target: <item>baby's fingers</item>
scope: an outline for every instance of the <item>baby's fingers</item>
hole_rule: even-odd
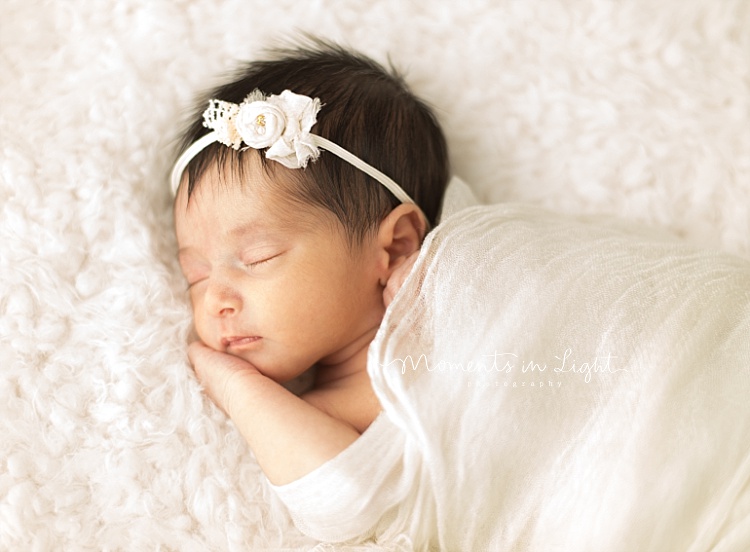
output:
[[[242,403],[243,388],[251,382],[248,376],[252,376],[258,372],[252,365],[237,357],[214,350],[199,342],[192,342],[188,348],[188,355],[197,377],[203,386],[206,393],[218,407],[231,417],[238,405]]]

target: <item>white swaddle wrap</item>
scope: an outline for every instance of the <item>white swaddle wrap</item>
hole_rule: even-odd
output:
[[[517,204],[466,208],[446,219],[429,235],[412,272],[389,309],[370,350],[368,370],[384,411],[355,444],[311,474],[278,490],[302,531],[332,542],[369,534],[382,542],[400,538],[404,548],[422,549],[429,544],[441,550],[628,551],[735,551],[750,549],[750,263],[736,257],[698,250],[675,239],[632,234],[607,225],[586,223]]]

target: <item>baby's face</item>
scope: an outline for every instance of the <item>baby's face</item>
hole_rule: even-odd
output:
[[[186,192],[181,189],[175,205],[175,220],[181,268],[188,282],[198,336],[207,346],[245,359],[266,375],[279,382],[289,381],[315,364],[336,364],[344,361],[372,340],[382,318],[384,307],[376,267],[376,248],[371,244],[350,248],[334,218],[320,211],[293,206],[278,210],[281,197],[270,197],[266,187],[254,185],[253,175],[262,179],[260,170],[254,170],[244,187],[232,182],[226,172],[222,177],[231,181],[218,183],[218,173],[214,168],[204,176],[188,202]],[[282,216],[283,211],[294,215]]]

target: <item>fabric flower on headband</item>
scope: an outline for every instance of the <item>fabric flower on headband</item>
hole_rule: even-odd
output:
[[[314,99],[286,90],[279,95],[264,96],[262,92],[255,90],[240,105],[215,99],[209,102],[209,106],[203,114],[205,126],[215,131],[217,141],[236,150],[241,149],[243,142],[246,146],[256,149],[267,149],[266,158],[274,160],[291,169],[304,168],[309,159],[317,159],[319,152],[315,139],[310,132],[321,106],[319,99]]]

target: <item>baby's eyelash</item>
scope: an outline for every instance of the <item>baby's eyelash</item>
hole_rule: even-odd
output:
[[[270,258],[266,258],[268,259],[265,259],[248,263],[244,263],[246,267],[254,267],[262,264],[267,262],[272,259]]]
[[[256,261],[245,263],[242,264],[248,269],[252,269],[264,264],[274,259],[283,253],[278,253],[269,257]],[[190,292],[193,287],[203,282],[207,278],[202,278],[193,282],[188,282],[186,287],[186,291]]]
[[[190,283],[189,281],[186,287],[186,291],[190,292],[189,291],[196,285],[199,284],[199,283],[204,280],[197,280],[197,281]]]
[[[244,264],[248,268],[253,268],[268,262],[274,259],[280,255],[282,254],[280,253],[273,255],[264,259],[247,263]]]

